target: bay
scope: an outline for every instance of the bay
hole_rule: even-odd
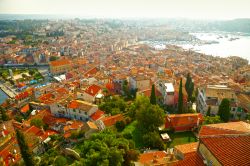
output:
[[[209,41],[215,41],[218,43],[210,44],[206,44],[202,45],[196,44],[188,44],[188,43],[178,45],[185,49],[192,49],[200,53],[203,53],[209,55],[224,57],[234,56],[238,56],[248,60],[250,63],[250,36],[222,33],[224,32],[220,33],[191,33],[199,39]]]
[[[8,97],[0,88],[0,104],[2,104]]]

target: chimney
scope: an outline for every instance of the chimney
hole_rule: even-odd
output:
[[[3,129],[6,130],[6,127],[3,123]]]
[[[200,118],[198,118],[197,121],[197,127],[198,127],[200,122]]]
[[[4,131],[2,131],[2,136],[5,137]]]
[[[91,94],[93,94],[93,89],[91,89]]]
[[[43,126],[42,128],[41,126],[41,130],[44,135],[45,133]]]

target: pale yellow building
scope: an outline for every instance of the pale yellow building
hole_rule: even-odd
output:
[[[61,74],[62,74],[66,72],[70,71],[71,67],[71,62],[69,60],[65,59],[63,59],[59,60],[53,61],[49,63],[50,69],[50,73],[54,75]]]

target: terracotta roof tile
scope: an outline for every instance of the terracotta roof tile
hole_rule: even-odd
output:
[[[99,70],[95,67],[87,71],[84,75],[86,76],[96,74],[98,71]]]
[[[68,108],[75,109],[79,109],[84,111],[88,111],[96,105],[94,105],[88,102],[79,100],[73,100],[69,103]]]
[[[51,61],[50,64],[52,66],[59,66],[66,65],[70,64],[70,61],[66,59],[60,59],[62,60]]]
[[[117,114],[117,115],[106,117],[102,119],[102,120],[105,125],[106,126],[110,126],[114,125],[117,121],[122,121],[123,119],[123,115],[121,114]]]
[[[26,104],[25,106],[21,108],[21,112],[24,113],[25,113],[30,110],[29,104]]]
[[[85,91],[87,93],[92,96],[98,95],[97,94],[101,89],[101,87],[93,84],[94,85],[89,86]]]
[[[203,125],[200,131],[199,134],[200,137],[210,135],[218,135],[231,134],[235,134],[250,133],[250,124],[241,121],[239,122],[231,122],[227,123],[211,124],[204,126]]]
[[[229,130],[225,129],[217,128],[209,126],[202,126],[201,130],[200,128],[199,136],[213,135],[217,135],[230,134],[239,134],[244,132],[242,132],[233,130]]]
[[[192,142],[194,143],[190,143],[181,145],[174,146],[176,147],[174,148],[180,152],[185,155],[186,154],[191,153],[197,151],[198,143],[199,142]]]
[[[29,95],[30,95],[28,91],[24,91],[26,92],[22,92],[15,96],[15,99],[18,100],[23,99],[29,97]]]
[[[139,158],[139,162],[143,164],[143,165],[145,164],[149,164],[151,163],[153,159],[157,158],[157,159],[166,157],[167,156],[166,152],[162,151],[155,151],[153,152],[149,152],[141,154]]]
[[[42,134],[41,128],[40,130],[39,128],[35,126],[32,126],[26,130],[25,133],[32,133],[36,135],[37,136],[41,136]]]
[[[234,130],[239,131],[246,132],[250,132],[250,124],[248,123],[242,122],[244,121],[241,121],[237,122],[231,122],[227,123],[211,124],[207,125],[207,126],[219,128],[224,129]]]
[[[180,128],[181,130],[181,128],[185,129],[187,127],[193,127],[197,126],[197,122],[199,118],[199,123],[201,124],[203,119],[202,115],[199,113],[197,114],[175,114],[167,115],[166,117],[165,128],[169,128],[174,127],[175,129]]]
[[[238,166],[250,165],[250,137],[249,133],[248,135],[242,134],[244,135],[228,135],[220,136],[208,137],[204,137],[200,138],[201,141],[217,159],[222,165],[233,166],[240,165]]]
[[[104,114],[104,112],[100,110],[98,110],[93,114],[91,115],[91,119],[95,121],[101,118]]]
[[[65,128],[63,129],[65,133],[66,132],[70,130],[75,130],[79,129],[84,126],[84,123],[81,121],[75,120],[70,122],[72,122],[72,123],[63,127]]]
[[[191,152],[193,153],[190,153],[186,155],[185,155],[184,159],[177,162],[172,165],[174,166],[205,166],[205,163],[204,165],[203,160],[201,156],[196,152]]]

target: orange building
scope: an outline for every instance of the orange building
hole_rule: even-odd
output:
[[[62,74],[68,71],[70,71],[71,67],[71,62],[68,60],[66,59],[63,59],[59,60],[53,61],[49,63],[50,69],[50,71],[53,75]]]

